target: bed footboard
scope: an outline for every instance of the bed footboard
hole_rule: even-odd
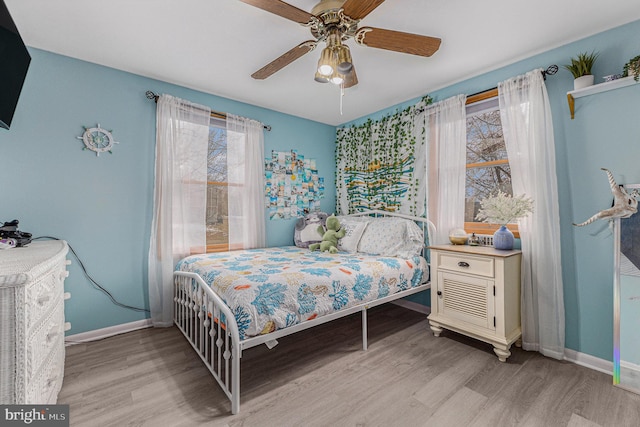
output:
[[[238,328],[234,315],[222,299],[209,288],[198,274],[187,272],[174,272],[174,322],[191,344],[230,400],[232,414],[237,414],[239,410],[240,396],[240,367],[241,349]]]

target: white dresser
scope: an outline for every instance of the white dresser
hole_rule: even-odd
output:
[[[64,342],[65,323],[64,318],[64,279],[69,275],[66,270],[68,246],[65,241],[52,240],[32,242],[26,247],[0,250],[0,404],[55,404],[63,382],[65,353]]]
[[[430,326],[435,336],[439,336],[444,328],[493,344],[494,350],[500,361],[505,362],[511,354],[510,348],[513,343],[520,344],[521,330],[520,314],[521,250],[497,250],[492,247],[457,245],[430,246],[430,254],[432,273]]]

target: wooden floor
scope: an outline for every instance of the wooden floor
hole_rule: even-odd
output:
[[[361,426],[617,426],[640,426],[640,396],[612,386],[610,376],[570,363],[545,358],[538,354],[515,349],[507,363],[500,363],[489,346],[445,330],[440,339],[431,335],[425,315],[389,304],[369,311],[369,351],[361,351],[360,315],[354,315],[284,338],[272,351],[262,346],[244,351],[242,362],[240,414],[230,416],[230,404],[194,351],[176,328],[141,330],[91,343],[67,347],[65,379],[58,403],[69,403],[72,426]]]

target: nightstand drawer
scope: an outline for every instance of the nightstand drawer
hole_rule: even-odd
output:
[[[27,292],[26,317],[26,322],[27,330],[31,332],[42,327],[41,324],[62,298],[64,291],[64,280],[68,274],[65,268],[64,258],[60,258],[56,263],[52,263],[50,270],[44,273],[42,277],[36,279],[26,287]]]
[[[486,277],[493,278],[495,274],[494,261],[493,257],[480,257],[464,254],[444,253],[440,252],[438,255],[438,260],[437,265],[438,269],[472,274]]]
[[[62,298],[57,298],[57,303],[50,312],[31,332],[26,343],[27,347],[26,358],[26,371],[27,379],[33,380],[36,375],[45,361],[56,346],[60,346],[60,340],[64,338],[64,304]]]

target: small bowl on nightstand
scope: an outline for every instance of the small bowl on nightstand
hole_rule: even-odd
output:
[[[468,240],[468,236],[466,232],[462,229],[455,229],[450,232],[449,237],[450,242],[454,245],[463,245],[467,244]]]

